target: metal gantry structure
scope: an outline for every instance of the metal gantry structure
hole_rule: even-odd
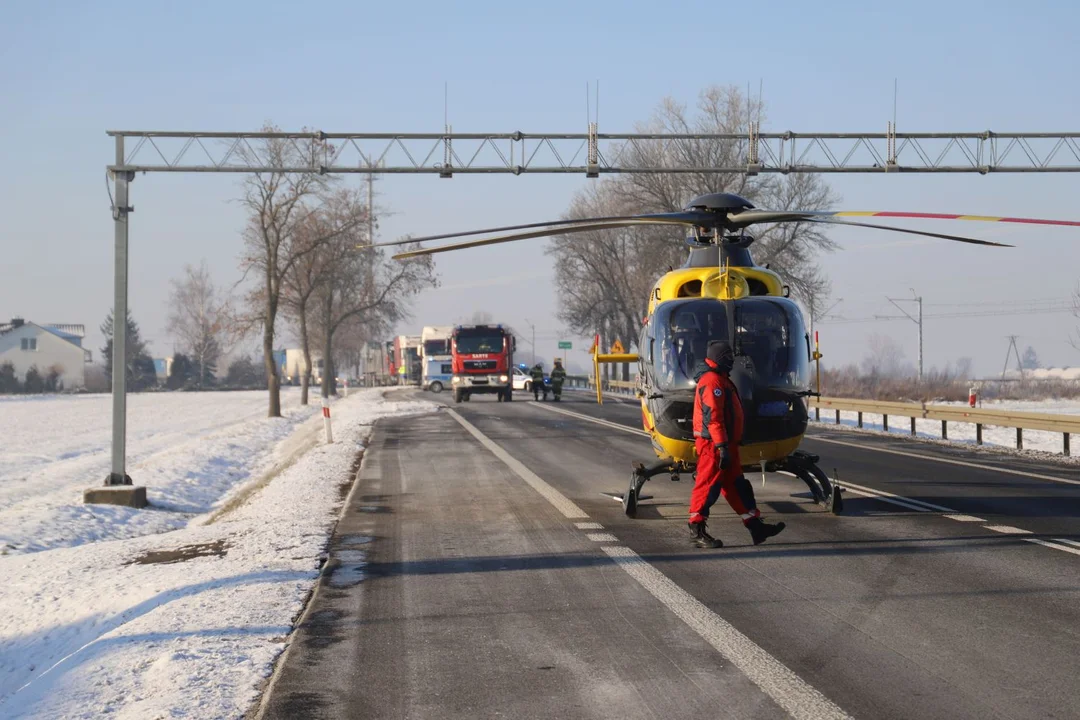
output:
[[[126,358],[129,222],[132,211],[129,188],[137,173],[229,173],[428,174],[450,179],[457,174],[578,174],[594,178],[606,174],[639,173],[663,174],[858,173],[1021,173],[1080,172],[1080,132],[1001,133],[989,131],[949,133],[899,133],[890,122],[885,133],[827,133],[763,132],[753,123],[745,133],[699,134],[600,133],[596,122],[590,122],[586,133],[452,133],[399,133],[108,131],[115,143],[114,162],[107,167],[114,185],[112,212],[115,227],[113,357]],[[111,470],[106,486],[131,485],[126,472],[126,363],[112,363],[113,416]],[[692,141],[726,141],[734,144],[742,161],[731,165],[687,166],[672,160],[671,146]],[[271,138],[293,143],[303,162],[288,166],[264,165],[252,144]],[[310,152],[299,152],[305,141]]]

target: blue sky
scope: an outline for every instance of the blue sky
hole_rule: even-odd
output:
[[[7,167],[0,184],[0,236],[6,265],[20,269],[0,283],[0,317],[19,313],[39,321],[83,323],[95,329],[111,304],[112,233],[103,173],[113,151],[105,129],[255,130],[268,120],[284,128],[315,127],[330,131],[439,131],[443,125],[443,83],[450,85],[449,117],[457,132],[584,131],[586,80],[600,80],[600,130],[627,131],[667,95],[689,103],[710,84],[763,85],[771,130],[882,131],[892,116],[893,78],[899,79],[899,128],[907,130],[1080,130],[1079,51],[1074,40],[1080,10],[1068,3],[910,3],[867,8],[863,3],[552,3],[514,8],[503,3],[318,3],[76,3],[11,1],[0,5],[0,157]],[[1080,275],[1080,233],[964,225],[965,231],[1008,238],[1024,246],[1008,255],[942,244],[896,244],[891,236],[838,231],[833,236],[845,247],[827,259],[836,297],[848,316],[878,315],[888,308],[883,295],[903,295],[915,286],[929,304],[1068,296]],[[131,305],[158,355],[172,351],[163,328],[169,281],[185,263],[207,258],[221,283],[235,282],[242,219],[235,176],[140,176],[133,185]],[[383,237],[546,219],[560,214],[587,179],[574,177],[458,177],[449,182],[432,177],[388,178],[377,183],[381,203],[393,212],[382,221]],[[1062,175],[1024,176],[859,176],[830,179],[845,207],[1079,218],[1080,178]],[[527,316],[553,345],[560,326],[542,240],[439,259],[443,288],[417,298],[416,325],[449,323],[484,309],[519,327]],[[1080,355],[1066,344],[1070,318],[1059,316],[927,322],[927,365],[971,354],[984,374],[999,369],[1011,333],[1055,364],[1080,364]],[[885,323],[822,327],[825,353],[837,360],[859,360],[870,332],[893,335],[916,358],[913,325]]]

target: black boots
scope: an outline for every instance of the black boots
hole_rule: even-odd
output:
[[[765,523],[760,517],[753,517],[746,525],[751,534],[754,545],[759,545],[768,539],[777,535],[785,528],[785,523],[781,522],[774,524]]]
[[[697,547],[702,548],[719,548],[723,547],[722,541],[713,537],[706,532],[706,522],[689,522],[688,526],[691,532],[693,544]]]

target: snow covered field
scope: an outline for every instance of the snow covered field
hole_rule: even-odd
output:
[[[1009,410],[1039,413],[1069,415],[1080,415],[1080,401],[1048,400],[1044,401],[1020,401],[986,402],[981,405],[984,410]],[[1063,455],[1063,438],[1061,433],[1031,430],[1024,430],[1023,435],[1024,449],[1059,455]],[[1016,449],[1016,432],[1014,428],[983,426],[983,445]],[[948,422],[948,441],[974,445],[976,438],[975,424]],[[916,437],[941,440],[941,420],[916,419]],[[910,419],[902,416],[889,415],[889,432],[910,436]],[[882,415],[863,413],[863,428],[883,432]],[[841,424],[846,427],[857,428],[857,413],[841,411]],[[835,411],[822,409],[821,414],[821,424],[832,426],[835,422]],[[964,403],[939,403],[943,405],[967,405]]]
[[[148,394],[131,397],[130,475],[148,487],[153,509],[139,510],[80,505],[82,488],[102,481],[108,465],[108,398],[88,397],[0,400],[0,528],[8,548],[0,563],[0,717],[97,718],[238,717],[254,703],[319,572],[320,558],[342,502],[341,488],[372,423],[381,416],[432,411],[432,403],[385,401],[380,390],[360,391],[334,404],[335,445],[322,444],[317,408],[300,409],[295,394],[285,394],[286,419],[264,419],[266,393]]]
[[[291,388],[282,392],[283,419],[266,419],[266,392],[154,393],[129,396],[127,445],[129,474],[137,484],[146,485],[153,512],[81,503],[84,488],[103,483],[110,468],[111,400],[108,395],[17,397],[0,397],[0,553],[11,554],[160,532],[184,526],[192,517],[208,511],[234,488],[274,464],[276,443],[288,436],[298,424],[319,412],[318,404],[304,408],[299,405],[299,391]]]

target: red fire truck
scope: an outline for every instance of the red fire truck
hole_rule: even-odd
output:
[[[468,401],[473,393],[487,393],[496,394],[499,401],[508,402],[512,400],[513,385],[512,380],[513,354],[515,347],[515,339],[509,329],[499,325],[460,325],[453,328],[451,349],[452,359],[452,384],[455,402]]]

